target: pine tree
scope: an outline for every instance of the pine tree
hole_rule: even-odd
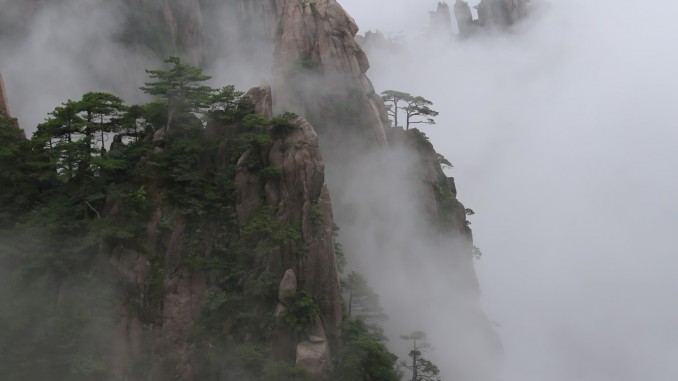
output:
[[[179,57],[169,57],[165,62],[173,66],[168,70],[149,70],[145,71],[156,81],[146,83],[141,89],[148,94],[158,96],[158,101],[165,111],[165,124],[166,132],[187,119],[191,120],[198,114],[205,112],[209,108],[214,90],[208,86],[200,84],[212,77],[203,74],[201,69],[182,63]]]
[[[405,121],[405,129],[409,130],[410,126],[414,124],[435,124],[434,118],[440,114],[429,107],[434,103],[420,96],[414,96],[408,93],[392,90],[383,91],[381,95],[387,109],[387,114],[393,119],[394,127],[399,127],[399,115],[404,111]]]
[[[426,340],[426,336],[424,332],[420,331],[416,331],[408,335],[401,336],[401,339],[407,340],[412,342],[412,350],[407,354],[411,358],[411,362],[402,361],[400,365],[412,372],[412,376],[411,381],[440,381],[439,370],[437,366],[430,361],[423,357],[423,351],[430,347],[430,344]]]
[[[348,300],[346,305],[348,310],[348,314],[353,317],[356,321],[363,325],[367,332],[376,338],[384,341],[386,338],[383,333],[383,329],[381,326],[388,318],[380,304],[378,295],[369,285],[364,277],[360,274],[352,271],[342,282],[344,291],[347,293]]]
[[[85,123],[84,132],[90,140],[92,148],[99,146],[101,152],[105,152],[106,134],[115,133],[120,130],[120,116],[125,110],[122,99],[109,93],[95,92],[89,92],[84,94],[81,100],[77,103],[80,114]]]

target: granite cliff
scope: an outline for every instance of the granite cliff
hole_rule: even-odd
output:
[[[348,135],[360,136],[360,140],[376,142],[380,146],[387,145],[384,128],[389,124],[383,103],[365,74],[369,68],[369,63],[365,54],[354,38],[358,30],[356,23],[335,0],[312,0],[303,2],[286,0],[279,28],[280,38],[276,41],[273,89],[275,111],[289,110],[306,116],[321,134],[340,142]]]
[[[238,29],[255,43],[269,48],[274,61],[270,84],[252,88],[239,106],[268,118],[285,117],[277,122],[213,120],[205,127],[202,148],[169,145],[168,130],[152,128],[142,139],[153,151],[139,157],[140,173],[161,173],[133,185],[111,185],[101,211],[85,203],[83,215],[112,221],[117,239],[102,239],[95,245],[111,282],[122,296],[115,301],[111,344],[101,362],[107,380],[176,380],[239,379],[261,373],[261,369],[247,369],[264,363],[262,357],[307,371],[313,381],[327,380],[332,362],[347,344],[342,335],[343,312],[336,253],[335,224],[341,228],[341,239],[350,260],[372,272],[365,275],[378,278],[386,263],[404,260],[413,275],[399,282],[422,302],[412,304],[413,310],[427,308],[419,297],[434,292],[440,305],[454,305],[450,330],[468,339],[449,344],[456,377],[479,380],[487,376],[484,370],[464,368],[468,356],[484,356],[489,370],[500,360],[501,344],[478,305],[479,287],[473,266],[473,242],[464,207],[458,200],[454,181],[441,170],[439,157],[422,132],[391,127],[384,104],[368,78],[369,60],[355,39],[359,27],[336,0],[189,1],[147,0],[124,3],[128,27],[120,38],[138,49],[152,49],[158,54],[177,54],[193,65],[210,66],[217,21],[211,11],[223,5]],[[418,262],[428,262],[446,270],[450,289],[431,291],[416,270]],[[217,196],[210,187],[199,199],[190,194],[196,183],[217,187]],[[61,279],[54,297],[56,309],[69,290]],[[378,223],[383,220],[411,219],[406,229]],[[408,192],[409,199],[389,197],[390,188]],[[8,113],[3,89],[0,101],[0,113]],[[179,196],[190,199],[188,204],[167,201]],[[160,168],[168,161],[174,165],[167,175]],[[407,158],[408,165],[395,165],[401,158]],[[244,125],[256,125],[256,135]],[[110,155],[116,155],[116,145],[110,146]]]
[[[329,362],[329,347],[337,348],[342,315],[334,247],[332,209],[328,191],[324,183],[324,170],[315,132],[304,119],[290,121],[294,127],[291,133],[233,155],[233,130],[215,123],[206,132],[209,139],[218,142],[216,151],[202,159],[211,162],[205,170],[231,174],[233,204],[223,206],[228,212],[201,219],[190,218],[166,202],[162,195],[170,191],[147,183],[157,206],[151,211],[142,236],[132,244],[103,245],[102,250],[120,275],[123,288],[131,291],[119,307],[126,317],[120,321],[112,354],[114,377],[125,380],[138,357],[146,350],[156,354],[147,365],[150,370],[148,380],[163,380],[169,377],[182,380],[201,380],[227,370],[214,371],[219,365],[205,356],[215,335],[196,334],[197,327],[205,327],[205,305],[219,293],[242,301],[238,306],[226,304],[217,326],[220,332],[238,342],[243,341],[271,346],[273,359],[290,361],[318,375],[324,372]],[[302,289],[316,301],[318,312],[309,326],[298,333],[280,325],[271,332],[271,321],[283,319],[292,297]],[[245,258],[225,268],[218,264],[227,246],[227,252],[244,251]],[[110,199],[105,214],[115,219],[125,207],[118,200]],[[129,305],[140,306],[141,313],[129,309]],[[142,345],[142,336],[153,338]],[[271,286],[277,299],[271,299]],[[239,316],[254,315],[244,320]]]

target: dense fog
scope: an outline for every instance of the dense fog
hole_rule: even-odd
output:
[[[422,127],[439,151],[455,165],[448,173],[456,178],[461,201],[478,213],[472,217],[475,241],[485,255],[476,263],[483,292],[482,302],[490,318],[498,322],[506,353],[503,380],[672,380],[678,377],[678,310],[673,299],[678,288],[675,227],[678,222],[677,120],[678,76],[677,28],[673,22],[678,6],[669,0],[644,4],[622,1],[552,0],[548,11],[508,33],[461,41],[431,42],[421,22],[436,5],[412,1],[371,1],[369,7],[360,1],[344,0],[344,5],[364,31],[378,29],[394,37],[404,29],[408,46],[398,54],[369,51],[372,67],[369,74],[378,91],[394,88],[429,98],[440,113],[437,125]],[[444,347],[437,345],[436,351],[444,369]]]
[[[549,8],[509,31],[460,40],[453,35],[431,36],[427,30],[428,12],[435,9],[436,1],[392,0],[341,0],[341,4],[352,14],[363,32],[377,29],[402,41],[400,51],[369,49],[370,76],[378,92],[393,88],[429,98],[440,113],[436,125],[421,127],[441,153],[455,165],[446,172],[455,177],[460,200],[477,213],[471,218],[475,242],[484,254],[476,263],[482,291],[481,302],[504,342],[505,356],[502,381],[575,380],[591,381],[672,380],[678,379],[678,308],[675,304],[678,236],[674,231],[678,223],[678,155],[676,130],[678,89],[678,29],[674,21],[678,5],[667,0],[654,1],[651,6],[625,1],[551,0]],[[428,356],[441,367],[443,381],[453,371],[450,360],[464,355],[450,350],[452,342],[474,347],[449,326],[461,326],[456,309],[465,308],[463,296],[451,293],[456,280],[448,278],[450,263],[429,261],[454,242],[428,240],[416,202],[418,189],[411,187],[411,153],[397,150],[385,154],[358,158],[343,169],[328,165],[328,178],[338,222],[343,222],[341,237],[350,260],[349,268],[363,271],[380,296],[391,319],[386,326],[390,347],[405,357],[407,345],[397,335],[424,329],[435,347]],[[120,9],[101,0],[63,0],[60,6],[45,6],[17,34],[0,40],[0,70],[5,77],[11,109],[29,135],[48,112],[65,100],[91,90],[111,91],[134,103],[141,95],[137,89],[146,78],[144,69],[158,66],[158,59],[147,52],[125,48],[118,41]],[[272,61],[271,42],[251,47],[254,60],[242,56],[237,60],[217,59],[209,71],[220,86],[231,82],[244,89],[267,79]],[[12,19],[17,2],[0,0],[0,23]],[[482,367],[486,358],[464,358],[475,367]],[[217,33],[235,34],[224,22]],[[231,36],[220,45],[238,45]]]

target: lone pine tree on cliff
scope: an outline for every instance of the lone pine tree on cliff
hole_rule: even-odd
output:
[[[408,93],[392,90],[386,90],[380,94],[386,106],[388,115],[392,118],[395,127],[399,127],[399,115],[404,112],[405,122],[405,129],[408,130],[412,124],[435,124],[434,118],[440,113],[430,108],[434,103],[420,96],[414,96]]]
[[[426,340],[426,334],[421,331],[416,331],[407,335],[402,335],[401,339],[407,340],[412,342],[412,348],[408,354],[411,360],[409,362],[403,361],[401,362],[401,366],[411,371],[412,373],[411,381],[440,381],[439,370],[437,366],[430,361],[423,357],[423,351],[430,347],[430,345]]]

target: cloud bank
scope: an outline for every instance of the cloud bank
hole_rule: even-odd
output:
[[[369,54],[373,69],[368,73],[378,90],[399,89],[430,98],[441,113],[437,125],[424,128],[436,147],[456,166],[449,174],[455,176],[461,200],[478,213],[472,219],[476,242],[486,254],[477,264],[483,291],[482,301],[491,319],[498,321],[506,352],[503,380],[672,380],[678,378],[678,307],[675,303],[678,236],[673,232],[678,223],[678,151],[677,147],[678,51],[678,28],[673,21],[678,5],[662,0],[649,5],[623,1],[552,0],[550,11],[509,35],[441,44],[413,38],[401,55]],[[392,11],[387,18],[354,0],[341,1],[365,31],[378,28],[386,32],[397,32],[393,25],[411,26],[436,5],[410,1],[372,0],[370,7]],[[444,362],[444,346],[437,345],[437,356]],[[408,27],[409,37],[422,28]]]

